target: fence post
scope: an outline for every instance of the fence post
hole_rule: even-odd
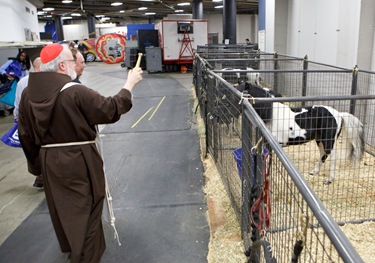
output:
[[[252,125],[250,118],[245,114],[244,115],[245,110],[243,106],[242,123],[243,123],[242,134],[242,181],[243,185],[242,186],[242,218],[243,224],[242,229],[245,248],[248,253],[251,245],[255,241],[257,237],[257,233],[254,229],[250,218],[251,208],[253,204],[257,197],[256,188],[254,185],[255,178],[256,178],[255,174],[257,170],[256,167],[257,159],[256,161],[256,156],[252,157],[252,148],[254,147],[259,135],[256,130]],[[245,135],[245,130],[249,134]],[[255,137],[255,142],[253,141]]]
[[[242,112],[241,117],[242,117],[241,142],[242,151],[241,162],[242,166],[241,187],[241,203],[242,207],[241,218],[241,233],[245,248],[246,252],[249,249],[250,245],[249,235],[250,231],[249,213],[250,211],[249,207],[250,205],[250,178],[249,174],[250,172],[248,168],[250,166],[249,162],[250,158],[250,153],[249,149],[251,148],[250,143],[251,143],[250,139],[252,135],[252,129],[250,128],[249,121],[244,113],[245,109],[244,108],[244,103],[242,103],[241,108]]]
[[[252,207],[256,201],[260,196],[262,191],[263,181],[263,144],[259,145],[262,149],[260,154],[258,153],[251,157],[253,161],[251,169],[253,169],[253,178],[251,178],[252,182],[250,190],[250,215],[252,212]],[[251,240],[254,242],[260,239],[261,234],[257,228],[252,224],[252,231]],[[255,130],[255,145],[259,140],[263,140],[262,132],[258,126]],[[260,216],[259,212],[255,212],[252,215],[257,224],[260,224]],[[260,149],[255,149],[256,152]],[[249,223],[255,223],[254,221]]]
[[[201,99],[200,114],[204,121],[205,129],[205,146],[204,157],[206,158],[207,156],[209,144],[208,141],[208,123],[207,108],[207,104],[206,99],[208,82],[207,77],[208,79],[206,72],[203,72],[203,69],[201,72],[202,79],[201,84],[202,82],[201,96],[200,101]],[[197,107],[199,107],[199,100],[198,103]]]
[[[303,67],[304,73],[303,71],[302,88],[302,95],[304,98],[307,94],[307,72],[305,72],[308,68],[308,57],[306,54],[303,60]],[[302,106],[305,106],[305,102],[302,102]]]
[[[352,84],[351,95],[356,95],[357,91],[358,73],[359,69],[357,65],[353,68],[352,79]],[[353,114],[354,114],[355,110],[355,100],[351,100],[350,103],[350,113]]]
[[[199,72],[201,68],[201,63],[199,59],[198,61],[198,56],[195,56],[194,60],[193,69],[193,85],[194,85],[197,98],[199,99],[200,93],[199,89],[200,85],[200,79],[198,79],[198,72]]]
[[[211,126],[212,131],[213,149],[213,156],[215,163],[218,161],[219,154],[218,153],[220,145],[219,142],[220,134],[219,123],[218,125],[217,119],[213,119],[212,128]],[[212,113],[214,109],[214,104],[216,107],[216,102],[212,101],[215,97],[215,95],[218,91],[218,80],[216,79],[212,79],[214,80],[210,82],[212,84],[206,88],[211,90],[211,92],[207,92],[207,96],[211,96],[210,100],[211,100],[209,111]]]
[[[278,75],[280,75],[276,73],[272,74],[274,75],[274,82],[273,89],[277,94],[278,90]],[[276,53],[278,52],[274,53],[274,70],[278,70],[279,67],[278,62],[278,53]]]
[[[201,72],[204,74],[205,82],[205,89],[204,94],[203,103],[205,126],[205,132],[206,138],[205,136],[206,144],[206,154],[212,150],[213,152],[212,153],[215,160],[218,158],[215,154],[215,145],[216,145],[214,141],[217,136],[217,128],[214,121],[212,114],[213,107],[214,101],[213,101],[215,96],[213,94],[214,90],[214,86],[216,82],[215,79],[208,75],[206,70],[205,70]]]
[[[242,184],[242,190],[241,197],[242,206],[241,219],[241,230],[242,236],[244,243],[245,249],[248,253],[250,247],[253,242],[250,237],[253,235],[250,219],[250,208],[252,203],[251,199],[251,195],[253,184],[252,180],[253,172],[252,168],[253,164],[252,154],[251,150],[253,146],[252,138],[255,136],[254,132],[255,128],[251,122],[250,117],[244,112],[248,110],[246,110],[242,102],[242,134],[241,138],[242,152],[242,178],[241,176]]]

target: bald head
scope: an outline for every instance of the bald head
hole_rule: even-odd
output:
[[[40,72],[41,61],[40,57],[37,57],[33,62],[34,71],[36,72]]]

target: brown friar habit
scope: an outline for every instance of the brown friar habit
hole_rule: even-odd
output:
[[[131,94],[128,90],[122,89],[113,97],[104,97],[95,91],[80,84],[74,85],[60,92],[63,86],[71,80],[69,76],[53,72],[42,72],[38,73],[30,73],[28,87],[23,92],[19,108],[19,136],[28,164],[28,169],[31,174],[43,176],[45,192],[51,218],[62,252],[71,252],[71,263],[86,262],[94,263],[99,261],[105,249],[105,243],[101,218],[102,211],[105,194],[105,183],[102,159],[94,143],[81,145],[46,148],[40,146],[59,143],[82,142],[95,140],[96,136],[95,125],[111,123],[118,121],[121,115],[129,111],[132,107]]]

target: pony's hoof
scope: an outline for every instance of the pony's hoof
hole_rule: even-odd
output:
[[[332,183],[330,180],[325,180],[323,184],[326,185],[328,185]]]

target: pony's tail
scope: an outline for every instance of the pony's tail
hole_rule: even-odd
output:
[[[346,158],[355,162],[357,165],[363,156],[364,152],[364,131],[362,122],[358,118],[351,114],[345,112],[341,112],[340,115],[343,121],[342,126],[342,136],[345,149],[346,153]]]

